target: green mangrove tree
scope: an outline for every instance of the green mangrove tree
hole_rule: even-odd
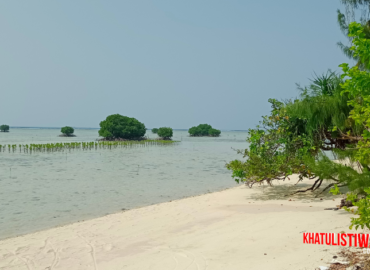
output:
[[[3,132],[9,132],[9,125],[1,125],[0,127],[0,131]]]
[[[170,140],[172,138],[173,134],[173,129],[168,127],[162,127],[160,128],[159,128],[157,133],[159,137],[163,138],[161,139]]]
[[[74,132],[74,129],[72,127],[66,126],[61,128],[61,133],[67,136],[72,136]]]
[[[220,130],[214,129],[213,129],[211,125],[206,124],[202,124],[193,127],[188,130],[190,136],[210,136],[215,137],[220,136],[221,132]]]
[[[109,140],[120,139],[126,139],[130,140],[137,139],[141,139],[145,136],[146,130],[145,125],[134,118],[132,118],[118,114],[107,116],[106,120],[100,122],[100,126],[99,135]]]
[[[272,109],[270,115],[263,118],[260,125],[253,129],[249,130],[248,140],[250,144],[249,148],[238,151],[247,159],[230,161],[226,167],[232,171],[234,179],[239,182],[243,181],[251,187],[253,184],[266,182],[271,185],[273,180],[284,180],[293,174],[298,174],[300,180],[306,177],[314,180],[312,187],[296,192],[316,191],[326,179],[331,181],[322,191],[330,189],[333,194],[339,193],[339,187],[346,186],[350,191],[347,195],[349,200],[358,207],[355,212],[360,216],[352,219],[351,228],[365,227],[370,228],[370,124],[370,39],[368,39],[362,24],[353,22],[348,26],[348,33],[352,41],[351,50],[360,63],[352,67],[347,64],[340,65],[344,74],[339,76],[331,72],[314,78],[308,87],[300,88],[302,92],[300,98],[283,102],[271,99]],[[328,151],[332,153],[337,161],[334,161],[327,156]]]

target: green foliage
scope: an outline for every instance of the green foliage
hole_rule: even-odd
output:
[[[311,79],[310,90],[312,92],[313,96],[320,96],[318,95],[327,96],[332,96],[340,86],[341,81],[340,79],[335,72],[331,72],[329,69],[326,74],[320,75],[315,74],[315,75],[314,79]],[[308,90],[307,88],[304,90]]]
[[[0,131],[3,132],[8,132],[9,130],[9,125],[1,125],[0,127]]]
[[[250,144],[248,149],[238,152],[242,154],[246,161],[234,160],[227,164],[227,168],[233,171],[232,177],[238,182],[242,181],[251,186],[255,183],[266,181],[270,185],[272,180],[282,180],[293,174],[298,174],[301,180],[305,177],[330,180],[341,185],[347,185],[353,190],[361,193],[361,187],[367,180],[367,176],[358,172],[351,166],[347,166],[331,161],[323,152],[328,151],[334,151],[338,159],[347,160],[352,164],[355,160],[353,151],[346,148],[352,147],[352,140],[348,139],[349,134],[360,134],[363,129],[361,125],[357,124],[349,118],[352,107],[348,104],[349,100],[348,94],[344,93],[342,86],[343,80],[336,73],[329,72],[320,76],[316,76],[308,87],[299,87],[301,94],[300,98],[293,101],[289,100],[283,103],[273,99],[269,99],[272,109],[270,115],[263,117],[261,124],[254,129],[249,130],[247,140]]]
[[[293,101],[289,100],[283,103],[275,100],[268,100],[272,105],[271,115],[263,117],[262,125],[250,130],[247,139],[250,148],[240,152],[247,160],[234,160],[227,164],[227,168],[233,171],[232,177],[238,182],[245,181],[250,187],[255,183],[265,181],[270,184],[272,180],[279,180],[284,179],[293,173],[299,174],[300,179],[307,177],[320,179],[321,186],[322,179],[331,180],[327,188],[334,186],[330,192],[334,194],[339,194],[339,187],[347,186],[350,191],[348,199],[359,208],[354,212],[360,216],[352,219],[352,227],[359,228],[370,227],[370,112],[370,39],[367,33],[368,28],[359,23],[350,23],[346,29],[353,45],[349,48],[352,55],[358,59],[358,64],[350,68],[348,64],[340,65],[344,73],[340,76],[331,72],[315,77],[309,86],[304,88],[298,87],[302,92],[300,98]],[[326,156],[325,151],[332,151],[337,161],[332,161]],[[310,189],[315,191],[315,185]]]
[[[357,125],[361,127],[360,133],[354,134],[349,131],[347,137],[349,141],[348,146],[344,154],[339,152],[340,158],[347,157],[351,164],[357,164],[357,176],[349,175],[346,180],[351,191],[347,196],[347,200],[351,200],[358,210],[345,210],[353,212],[360,216],[357,218],[351,218],[351,230],[354,226],[357,229],[366,227],[370,229],[370,167],[370,106],[370,47],[369,24],[365,25],[361,23],[354,22],[349,24],[348,31],[348,36],[352,39],[351,53],[360,60],[357,65],[353,67],[349,67],[347,63],[340,65],[343,71],[342,78],[346,79],[342,85],[343,90],[342,94],[348,96],[348,104],[351,109],[349,119]]]
[[[171,138],[173,135],[173,129],[168,127],[162,127],[158,129],[158,136],[164,139],[171,139]]]
[[[213,128],[210,125],[206,124],[201,124],[197,126],[195,126],[189,129],[189,134],[192,136],[208,136],[209,134],[209,130]]]
[[[328,192],[334,195],[338,195],[341,194],[341,193],[337,184],[335,184],[333,188],[330,188],[332,189]]]
[[[339,194],[337,187],[342,186],[346,186],[351,191],[361,196],[365,194],[365,189],[370,186],[370,174],[368,170],[363,168],[356,160],[352,161],[351,158],[347,158],[353,153],[347,153],[349,152],[353,152],[353,150],[341,150],[337,149],[336,152],[341,151],[344,158],[346,155],[347,157],[343,159],[337,157],[339,161],[334,162],[327,157],[321,153],[315,158],[306,159],[305,162],[307,166],[309,166],[316,176],[322,179],[330,180],[337,184],[330,190],[334,194]]]
[[[221,132],[220,130],[215,129],[211,128],[209,131],[209,135],[215,137],[216,137],[220,136]]]
[[[348,105],[349,98],[347,94],[342,94],[343,90],[342,85],[343,81],[341,77],[336,74],[329,71],[329,72],[318,79],[314,79],[312,84],[307,88],[298,88],[302,91],[301,98],[292,102],[288,102],[286,106],[287,114],[293,117],[297,117],[305,123],[303,127],[305,133],[321,144],[322,150],[325,150],[325,144],[328,151],[334,147],[343,149],[348,142],[347,133],[359,135],[363,128],[348,118],[352,107]]]
[[[337,13],[337,20],[340,28],[343,33],[349,40],[351,43],[352,38],[349,34],[349,24],[354,21],[359,21],[363,28],[363,32],[367,39],[370,39],[370,16],[369,18],[370,12],[370,0],[341,0],[342,4],[344,4],[346,8],[344,9],[346,10],[345,14],[338,10]],[[341,42],[336,43],[342,51],[347,57],[356,61],[357,65],[360,69],[366,68],[362,64],[359,56],[354,54],[354,53],[350,46],[346,46]]]
[[[358,56],[361,60],[361,62],[367,70],[361,70],[356,66],[350,68],[348,64],[343,64],[339,66],[342,67],[343,73],[342,77],[347,79],[343,84],[343,94],[348,94],[350,99],[347,103],[353,108],[350,112],[350,118],[358,125],[363,126],[361,137],[356,139],[358,139],[356,159],[364,166],[370,165],[370,86],[370,73],[367,71],[370,67],[370,39],[367,39],[364,33],[362,25],[354,22],[349,25],[349,36],[353,38],[351,50],[353,51],[355,56]]]
[[[68,136],[68,135],[72,135],[74,133],[74,129],[72,127],[66,126],[61,128],[61,133],[62,133]]]
[[[152,133],[157,134],[158,132],[158,128],[153,128],[152,131]]]
[[[220,135],[221,133],[221,131],[216,129],[213,129],[211,125],[205,124],[200,124],[200,125],[190,128],[188,132],[189,132],[190,136],[212,136],[216,137]]]
[[[346,14],[342,20],[347,23],[347,30],[348,28],[348,22],[354,21],[365,22],[369,19],[369,15],[368,13],[370,9],[370,0],[341,0],[341,3],[345,5],[346,9]],[[356,12],[356,10],[360,11],[361,12]],[[357,14],[357,19],[356,17]]]
[[[359,200],[357,200],[358,196],[356,193],[349,193],[347,196],[347,200],[352,202],[353,206],[357,206],[357,210],[346,208],[348,207],[342,207],[348,212],[350,212],[360,216],[356,218],[352,217],[351,219],[351,223],[350,228],[351,230],[354,226],[356,230],[360,227],[362,229],[366,228],[370,229],[370,188],[365,188],[366,196]]]
[[[249,130],[247,140],[249,143],[249,149],[239,150],[238,153],[243,154],[244,161],[236,160],[232,161],[226,165],[228,169],[233,171],[233,177],[237,182],[242,181],[251,186],[255,183],[265,181],[270,185],[272,180],[279,180],[284,179],[295,173],[299,174],[301,178],[304,177],[310,177],[311,173],[308,167],[304,165],[303,158],[312,152],[317,151],[311,137],[304,133],[305,121],[296,117],[292,117],[287,114],[287,105],[274,99],[270,99],[272,110],[270,116],[265,116],[261,122],[261,126]]]
[[[114,114],[107,117],[104,121],[100,122],[100,126],[99,135],[107,139],[140,139],[145,135],[146,131],[145,125],[137,120],[137,119],[124,116],[118,114]]]

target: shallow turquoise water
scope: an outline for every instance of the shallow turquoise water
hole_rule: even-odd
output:
[[[162,202],[224,189],[236,185],[225,166],[226,161],[241,157],[232,149],[241,149],[246,147],[246,132],[223,132],[220,138],[189,138],[186,131],[174,131],[174,139],[181,142],[171,146],[158,146],[93,150],[78,150],[53,153],[35,153],[31,154],[0,152],[0,239],[32,232],[61,225],[102,216],[110,213]],[[75,129],[76,137],[70,138],[58,137],[59,129],[26,129],[14,128],[8,133],[0,133],[0,144],[15,144],[78,141],[92,141],[98,138],[97,129]],[[149,131],[148,136],[152,138],[157,137]]]

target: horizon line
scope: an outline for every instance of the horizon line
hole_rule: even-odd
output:
[[[62,127],[46,127],[28,126],[10,126],[10,128],[29,128],[46,129],[59,129]],[[90,127],[74,127],[72,128],[79,129],[99,129],[99,126],[98,128]],[[221,129],[221,131],[249,131],[247,130],[239,130],[225,129]],[[180,129],[182,128],[176,129],[175,128],[172,130],[185,131],[190,130],[188,129]],[[147,130],[150,130],[154,128],[152,128],[147,128]]]

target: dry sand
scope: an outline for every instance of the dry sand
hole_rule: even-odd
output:
[[[254,187],[250,189],[244,185],[222,191],[127,211],[18,237],[0,241],[0,269],[86,269],[113,270],[117,269],[144,270],[217,270],[262,269],[313,269],[330,262],[338,247],[303,244],[303,232],[349,232],[350,215],[343,210],[334,211],[323,209],[339,205],[341,197],[326,195],[323,200],[314,199],[311,192],[291,197],[282,196],[295,188],[293,180],[284,185],[278,184],[274,187]],[[299,187],[307,186],[313,181],[307,181]]]

